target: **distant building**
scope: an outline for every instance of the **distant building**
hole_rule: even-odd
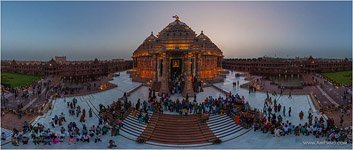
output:
[[[27,74],[57,77],[61,78],[65,82],[84,82],[88,81],[95,80],[99,77],[108,75],[108,74],[133,68],[132,67],[132,61],[126,60],[117,59],[111,60],[98,60],[98,59],[86,61],[67,61],[65,56],[56,57],[48,61],[18,61],[14,60],[10,61],[4,60],[1,61],[1,66],[2,72],[10,72]]]
[[[300,76],[304,74],[311,73],[337,72],[338,71],[352,70],[352,60],[347,59],[315,59],[311,56],[308,58],[294,58],[290,59],[278,58],[274,58],[266,57],[250,59],[223,59],[223,68],[232,70],[243,71],[248,72],[252,74],[270,76],[276,75],[277,76],[287,77]]]
[[[67,62],[66,57],[67,56],[55,56],[55,61],[58,62],[63,62],[63,63]]]

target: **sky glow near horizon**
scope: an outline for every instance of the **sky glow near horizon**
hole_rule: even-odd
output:
[[[251,58],[264,56],[281,57],[309,56],[331,58],[351,58],[352,54],[352,2],[347,2],[1,2],[1,15],[2,21],[1,30],[1,59],[37,60],[48,60],[55,56],[65,55],[71,60],[94,59],[109,59],[116,58],[131,59],[132,53],[152,31],[156,34],[175,19],[171,17],[177,14],[181,21],[185,23],[199,35],[202,29],[206,35],[222,50],[225,58]]]

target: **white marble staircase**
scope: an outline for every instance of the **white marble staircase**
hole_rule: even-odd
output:
[[[143,123],[139,123],[138,119],[137,118],[137,114],[135,118],[130,113],[128,117],[124,119],[124,125],[121,129],[120,131],[120,135],[131,140],[137,141],[136,140],[142,133],[145,128],[146,128],[147,124]],[[152,112],[148,111],[149,118],[151,118],[152,114],[153,114]]]
[[[211,114],[207,123],[209,127],[216,136],[224,142],[234,139],[246,133],[252,129],[246,129],[240,126],[235,124],[234,122],[229,116],[225,115],[215,115]]]

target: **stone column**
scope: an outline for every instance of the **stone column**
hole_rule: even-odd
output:
[[[196,54],[196,61],[195,59],[196,66],[195,70],[196,68],[196,77],[200,79],[200,74],[201,60],[201,54]]]
[[[152,82],[156,82],[157,81],[158,69],[158,58],[155,53],[152,57],[153,61],[152,59],[152,69],[151,67],[152,71]]]
[[[170,93],[169,88],[168,82],[169,80],[169,65],[170,61],[169,58],[168,58],[164,56],[163,59],[163,68],[162,73],[163,71],[162,77],[160,77],[161,81],[161,87],[159,92],[162,93],[168,94]]]
[[[185,59],[184,57],[184,71],[183,69],[185,82],[184,87],[184,89],[182,93],[182,94],[185,98],[187,94],[190,97],[194,95],[194,93],[192,85],[192,81],[191,66],[191,59],[190,57],[186,57]]]

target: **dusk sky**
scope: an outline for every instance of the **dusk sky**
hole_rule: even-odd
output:
[[[48,60],[57,55],[66,55],[70,60],[91,59],[107,59],[118,58],[131,59],[132,53],[152,31],[156,34],[173,21],[172,15],[178,15],[181,21],[186,23],[198,34],[202,31],[223,51],[225,58],[249,58],[266,56],[289,57],[299,56],[303,57],[311,55],[315,57],[336,58],[352,57],[352,3],[348,2],[2,2],[1,11],[1,59]]]

